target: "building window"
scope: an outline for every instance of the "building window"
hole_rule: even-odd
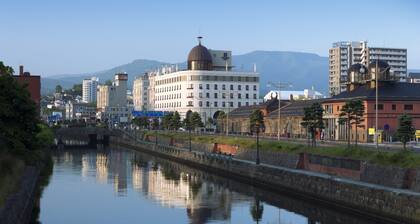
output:
[[[249,89],[249,85],[246,85],[245,88],[248,92]]]
[[[253,99],[257,99],[257,94],[253,94]]]
[[[249,99],[249,95],[250,94],[246,93],[245,98],[248,99]]]
[[[392,110],[395,111],[396,109],[396,104],[392,104]]]
[[[202,84],[199,84],[199,88],[200,90],[204,88],[203,87]]]
[[[209,101],[206,101],[206,107],[210,107],[210,105]]]
[[[413,105],[411,104],[405,104],[404,106],[404,110],[408,110],[412,111],[413,109]]]
[[[257,90],[257,86],[255,85],[253,85],[253,90],[256,91]]]
[[[241,99],[241,93],[238,93],[238,99]]]
[[[225,107],[226,106],[225,102],[222,102],[222,107]]]
[[[246,102],[246,106],[249,106],[249,102]]]
[[[216,93],[214,93],[214,98],[218,98],[218,94]]]
[[[202,98],[202,92],[199,93],[199,98]]]
[[[222,90],[226,90],[226,85],[224,83],[222,86]]]
[[[233,99],[234,98],[234,94],[232,93],[230,93],[230,99]]]
[[[214,90],[218,90],[218,85],[216,84],[214,84]]]
[[[383,110],[383,106],[385,105],[381,104],[378,104],[378,110]],[[374,111],[376,108],[376,103],[374,106]]]
[[[202,107],[202,101],[199,101],[199,107]]]
[[[233,102],[229,102],[229,106],[232,107],[233,107]]]
[[[214,103],[214,107],[218,107],[218,102],[216,100]]]
[[[238,102],[238,107],[241,107],[241,102]]]
[[[234,86],[232,85],[230,85],[230,90],[234,90]]]
[[[207,92],[206,94],[206,98],[210,98],[210,93]]]
[[[210,88],[210,84],[206,84],[206,89],[209,90]]]
[[[226,97],[226,93],[222,93],[222,98],[225,99]]]
[[[241,90],[241,85],[238,85],[238,90]]]
[[[338,105],[337,108],[337,112],[340,110]]]

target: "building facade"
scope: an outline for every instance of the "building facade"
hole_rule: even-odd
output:
[[[98,79],[99,78],[93,77],[89,79],[84,79],[82,83],[82,101],[86,103],[91,103],[96,102],[97,98],[97,93]]]
[[[279,95],[281,100],[305,100],[318,99],[325,98],[325,96],[321,93],[312,89],[305,89],[302,91],[280,91],[272,90],[267,93],[264,97],[264,101],[268,101],[269,100],[275,98]]]
[[[96,118],[96,105],[95,105],[88,103],[78,103],[70,101],[69,102],[65,104],[65,119],[68,120],[80,120],[95,122]]]
[[[420,73],[409,73],[409,75],[407,81],[407,82],[412,83],[420,83]]]
[[[125,73],[116,73],[114,81],[111,85],[99,85],[97,91],[97,118],[110,123],[126,123],[130,119],[132,108],[127,107],[127,85],[128,75]]]
[[[19,69],[19,75],[14,75],[13,77],[19,84],[23,85],[27,85],[27,87],[26,87],[30,94],[30,98],[34,101],[37,107],[38,112],[39,110],[40,103],[41,97],[41,85],[40,76],[38,75],[31,75],[30,72],[24,72],[24,66],[20,64]]]
[[[188,55],[187,70],[180,71],[176,68],[170,69],[166,69],[153,75],[149,76],[149,89],[153,92],[148,94],[148,100],[154,104],[149,108],[159,111],[178,111],[182,117],[185,117],[188,111],[198,112],[204,121],[215,117],[215,114],[221,111],[228,112],[238,107],[252,105],[256,105],[260,102],[259,97],[259,75],[256,71],[250,72],[240,72],[232,71],[231,56],[231,51],[221,51],[209,50],[200,43],[193,48]]]
[[[347,71],[351,65],[359,63],[368,66],[372,60],[379,60],[387,62],[390,67],[392,72],[403,81],[404,81],[407,76],[407,49],[398,48],[368,47],[367,41],[351,42],[344,41],[333,43],[333,47],[329,49],[329,92],[330,96],[336,95],[346,90],[347,76]]]
[[[149,75],[148,73],[138,77],[134,80],[133,87],[133,99],[134,109],[138,111],[145,111],[150,110],[149,95],[150,90],[149,89],[150,84]]]

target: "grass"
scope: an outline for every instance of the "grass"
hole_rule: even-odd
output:
[[[371,148],[365,148],[361,146],[348,148],[345,146],[319,146],[315,148],[307,146],[306,144],[290,142],[266,140],[262,139],[260,142],[260,149],[263,151],[273,151],[298,154],[303,152],[334,157],[340,157],[367,161],[376,164],[387,166],[393,166],[405,168],[420,168],[420,155],[411,151],[403,150],[396,152],[391,152],[377,151]],[[192,135],[192,141],[198,143],[202,143],[206,144],[217,143],[236,145],[243,149],[256,149],[256,143],[255,138],[244,138],[231,136],[201,135]],[[187,141],[188,139],[188,133],[159,132],[159,137],[167,137]],[[144,134],[154,136],[155,132],[147,132]]]
[[[25,164],[23,160],[18,159],[10,155],[5,153],[1,153],[0,156],[0,207],[2,207],[5,201],[9,194],[14,192],[17,190],[21,175],[23,172]]]

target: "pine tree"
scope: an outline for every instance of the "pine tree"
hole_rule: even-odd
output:
[[[406,148],[406,143],[408,142],[414,137],[415,133],[415,129],[413,126],[412,121],[412,117],[406,114],[405,114],[399,117],[399,125],[397,131],[397,135],[400,140],[403,144],[404,151]]]
[[[302,122],[301,123],[302,126],[306,128],[309,134],[311,134],[312,144],[312,146],[316,146],[316,131],[319,130],[319,131],[324,128],[323,117],[323,111],[324,111],[320,103],[314,103],[309,107],[304,108],[304,117]]]

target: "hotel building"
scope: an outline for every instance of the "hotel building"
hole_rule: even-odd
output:
[[[98,78],[94,77],[93,77],[89,79],[84,79],[82,83],[82,101],[86,103],[89,103],[96,102],[97,98],[97,94]]]
[[[259,97],[259,75],[255,70],[251,72],[240,72],[232,70],[231,51],[215,50],[210,50],[201,44],[201,38],[199,38],[199,44],[189,52],[187,64],[187,70],[180,71],[177,67],[168,67],[149,75],[149,91],[147,96],[149,104],[147,108],[153,109],[159,111],[178,111],[182,118],[186,116],[187,112],[191,111],[199,113],[205,122],[209,118],[214,118],[222,111],[226,113],[238,107],[258,104],[260,102]],[[140,94],[135,97],[134,101],[143,102],[140,98],[145,97]]]

